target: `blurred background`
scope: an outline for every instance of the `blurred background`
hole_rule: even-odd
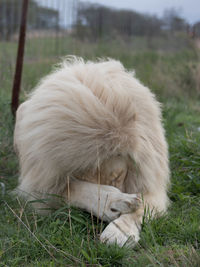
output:
[[[138,3],[129,0],[119,1],[114,0],[108,1],[100,1],[54,0],[29,0],[26,47],[25,48],[25,63],[22,82],[22,95],[35,86],[40,78],[51,70],[52,64],[60,61],[62,56],[71,55],[82,56],[86,59],[94,59],[98,57],[111,57],[121,60],[127,68],[135,69],[137,77],[141,79],[143,83],[150,87],[160,96],[200,95],[200,69],[199,58],[200,38],[200,18],[198,1],[170,1],[142,0]],[[11,89],[15,66],[18,36],[22,6],[22,0],[0,0],[0,80],[3,88]]]
[[[62,208],[51,216],[40,216],[27,209],[28,205],[23,206],[22,202],[13,198],[9,192],[16,187],[19,174],[18,160],[13,149],[13,137],[14,121],[11,112],[11,98],[17,53],[20,21],[22,10],[22,0],[0,0],[0,208],[0,266],[104,266],[200,266],[200,234],[199,227],[200,215],[199,211],[200,203],[200,20],[200,0],[92,0],[88,1],[66,0],[29,0],[27,28],[24,63],[21,87],[20,102],[24,101],[27,95],[37,84],[42,77],[54,69],[57,63],[61,61],[64,56],[74,55],[93,60],[100,57],[110,57],[120,60],[126,68],[135,70],[136,77],[153,91],[162,103],[163,122],[169,147],[171,177],[171,187],[168,192],[172,204],[167,215],[159,219],[153,220],[143,220],[141,239],[138,246],[133,249],[128,247],[120,249],[116,246],[107,247],[97,241],[102,227],[93,217],[74,209]]]

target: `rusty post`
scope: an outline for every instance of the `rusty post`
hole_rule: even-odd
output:
[[[21,81],[23,65],[24,51],[25,44],[26,26],[27,16],[28,6],[29,0],[23,0],[22,6],[22,10],[20,27],[20,31],[18,44],[18,48],[16,64],[14,80],[13,82],[12,95],[11,110],[14,117],[15,117],[16,111],[18,107],[19,102],[19,98]]]

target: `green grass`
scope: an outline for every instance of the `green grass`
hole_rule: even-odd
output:
[[[37,214],[29,208],[29,204],[14,200],[8,193],[17,185],[18,169],[18,162],[12,146],[13,122],[10,112],[10,102],[16,43],[0,43],[0,74],[0,182],[5,183],[7,193],[3,195],[0,190],[0,266],[116,266],[200,266],[200,130],[200,103],[196,83],[198,82],[193,75],[193,70],[198,63],[199,52],[192,47],[184,47],[179,51],[169,50],[165,51],[149,50],[145,46],[140,50],[137,44],[143,42],[138,39],[135,46],[134,40],[127,45],[122,42],[102,43],[90,44],[68,39],[60,40],[60,50],[56,52],[54,40],[32,40],[27,45],[23,77],[21,102],[28,91],[37,84],[40,78],[51,70],[53,64],[59,61],[59,55],[70,54],[81,55],[85,58],[106,57],[113,57],[121,60],[127,68],[134,68],[138,77],[157,94],[158,98],[163,102],[163,120],[169,145],[172,182],[169,194],[171,201],[171,205],[167,214],[160,218],[144,222],[141,234],[141,240],[135,248],[120,248],[116,245],[108,246],[99,242],[99,235],[106,224],[97,223],[97,219],[82,211],[65,206],[48,217],[44,217]],[[47,49],[43,47],[42,43],[49,44]]]

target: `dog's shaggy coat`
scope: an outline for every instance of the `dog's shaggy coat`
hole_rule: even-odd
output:
[[[136,243],[139,239],[139,226],[146,206],[151,213],[155,214],[166,210],[168,200],[166,192],[169,181],[168,151],[161,122],[160,106],[152,93],[135,78],[133,73],[126,71],[120,62],[112,60],[93,62],[85,62],[79,58],[66,59],[53,73],[43,79],[27,100],[19,108],[17,112],[14,140],[15,146],[20,162],[20,177],[17,192],[31,200],[45,197],[49,194],[59,195],[72,204],[88,211],[110,222],[101,235],[101,240],[111,243],[117,242],[121,247],[131,235]],[[53,196],[48,205],[54,206],[57,201]],[[34,207],[40,208],[41,203],[37,202]],[[142,204],[139,200],[139,195],[142,199]]]

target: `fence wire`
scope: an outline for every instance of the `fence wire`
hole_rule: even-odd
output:
[[[27,21],[26,43],[25,47],[24,66],[22,84],[21,88],[22,92],[28,91],[37,83],[38,79],[48,72],[49,72],[51,65],[59,61],[61,56],[69,54],[67,42],[69,43],[68,37],[72,34],[73,26],[76,20],[76,13],[78,2],[77,0],[29,0],[28,16]],[[22,6],[22,0],[0,0],[0,80],[4,88],[1,87],[0,90],[7,88],[11,90],[15,68],[20,22]],[[30,76],[35,78],[29,79]]]
[[[189,25],[178,13],[173,10],[168,10],[163,18],[159,18],[153,15],[142,14],[132,10],[120,10],[77,0],[29,0],[27,28],[23,75],[21,91],[25,93],[35,86],[39,79],[50,71],[52,65],[60,60],[61,56],[72,54],[79,55],[83,55],[90,58],[93,56],[108,56],[112,57],[112,53],[107,55],[104,48],[112,45],[113,49],[121,44],[122,49],[131,49],[137,51],[141,51],[141,49],[149,49],[153,50],[158,49],[162,51],[175,51],[189,47],[190,41],[188,38],[200,37],[200,21],[193,25]],[[11,90],[16,61],[17,43],[19,35],[19,29],[22,6],[22,0],[0,0],[0,81],[2,85],[0,89]],[[101,48],[101,41],[104,42]],[[113,46],[114,41],[117,45]],[[96,51],[98,47],[100,51]]]

